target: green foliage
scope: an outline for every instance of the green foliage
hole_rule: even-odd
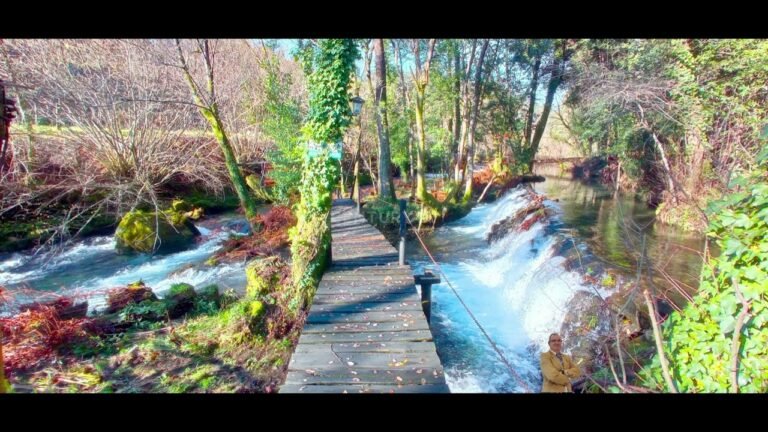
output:
[[[122,322],[137,323],[149,321],[155,321],[164,317],[165,317],[168,310],[168,302],[164,301],[154,301],[146,300],[139,303],[131,303],[121,310],[119,314],[119,320]]]
[[[737,179],[736,183],[743,185],[742,192],[738,192],[711,206],[712,218],[708,235],[716,241],[722,252],[717,258],[710,258],[702,270],[702,280],[697,297],[680,313],[673,313],[664,324],[665,349],[674,371],[674,378],[680,390],[688,392],[725,392],[731,389],[732,341],[739,316],[744,310],[743,300],[749,303],[748,314],[738,337],[738,384],[741,392],[768,392],[768,293],[768,238],[765,234],[768,230],[768,186],[765,181],[768,170],[768,159],[762,157],[758,168],[748,176]],[[661,376],[658,356],[643,374],[646,384],[661,389],[666,389]],[[737,288],[745,300],[739,299]]]
[[[679,180],[688,176],[688,188],[704,184],[724,190],[731,164],[746,169],[752,168],[759,146],[759,135],[768,111],[766,102],[765,83],[768,79],[768,41],[752,39],[734,40],[693,39],[655,40],[630,39],[626,40],[587,40],[580,42],[573,63],[575,72],[584,78],[573,84],[566,103],[574,108],[569,129],[585,155],[616,155],[622,160],[622,169],[629,178],[639,180],[659,174],[656,162],[659,158],[648,130],[653,130],[663,145],[673,173]],[[696,155],[697,144],[704,152],[703,159]]]
[[[348,90],[351,75],[354,70],[354,63],[359,57],[359,52],[353,40],[349,39],[326,39],[319,41],[320,49],[315,51],[313,59],[313,70],[309,77],[309,117],[304,129],[308,140],[320,143],[334,143],[342,139],[344,129],[350,124],[350,113]]]
[[[263,88],[264,102],[262,108],[263,112],[257,119],[262,129],[266,135],[274,140],[275,148],[268,151],[266,157],[273,167],[268,176],[276,182],[271,193],[277,202],[286,205],[290,203],[291,197],[298,193],[298,186],[302,175],[295,167],[301,162],[302,154],[302,149],[300,145],[302,112],[300,102],[291,96],[291,88],[292,80],[290,74],[281,72],[278,57],[272,56],[263,62],[262,66],[266,73]]]

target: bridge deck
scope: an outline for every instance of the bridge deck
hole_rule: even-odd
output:
[[[357,213],[355,203],[350,200],[335,200],[331,212],[333,262],[321,280],[297,347],[290,361],[286,381],[280,389],[280,393],[444,393],[449,392],[430,329],[421,307],[420,299],[415,287],[410,265],[398,266],[398,253],[382,234]]]

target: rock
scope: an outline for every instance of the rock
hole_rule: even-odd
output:
[[[109,314],[117,312],[121,310],[130,304],[136,303],[140,303],[145,300],[154,301],[158,300],[157,297],[150,288],[145,287],[142,282],[140,286],[130,287],[124,287],[113,289],[108,293],[107,304],[107,308],[105,312]]]
[[[188,221],[186,216],[182,213],[171,210],[163,212],[147,212],[140,210],[134,210],[123,216],[115,233],[116,242],[118,250],[127,251],[134,251],[150,253],[157,252],[171,252],[185,249],[194,242],[195,236],[199,235],[199,231]]]
[[[544,207],[543,201],[546,197],[530,192],[529,193],[532,200],[526,207],[519,210],[514,214],[494,224],[485,239],[490,243],[494,242],[506,236],[514,230],[520,231],[529,229],[534,223],[547,217],[551,214],[550,210]]]
[[[176,318],[184,315],[194,307],[194,300],[197,295],[192,285],[184,283],[179,283],[171,286],[171,287],[164,299],[165,300],[170,318]]]

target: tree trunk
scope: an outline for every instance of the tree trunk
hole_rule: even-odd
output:
[[[455,94],[454,101],[452,147],[452,153],[455,165],[454,179],[459,178],[460,160],[459,147],[461,136],[461,80],[461,65],[459,48],[457,44],[454,51],[454,90]]]
[[[427,57],[423,69],[421,63],[419,46],[418,41],[414,41],[415,73],[414,77],[416,94],[416,125],[418,137],[417,168],[417,178],[416,195],[417,199],[424,203],[429,201],[429,197],[426,190],[425,175],[425,166],[424,159],[426,151],[426,140],[424,126],[424,99],[426,87],[429,81],[429,71],[436,41],[435,39],[430,39],[429,44]]]
[[[407,117],[408,125],[407,144],[409,160],[409,177],[411,188],[411,196],[415,196],[416,187],[415,168],[413,137],[414,135],[414,127],[412,117],[407,114],[407,107],[410,103],[410,99],[408,95],[404,73],[402,58],[400,55],[400,45],[393,39],[391,41],[395,57],[395,60],[398,65],[398,71],[400,79],[400,85],[401,95],[403,103],[402,108],[404,117]]]
[[[535,157],[538,150],[539,144],[546,126],[555,93],[561,82],[563,77],[563,72],[562,68],[563,62],[560,58],[556,58],[553,65],[552,73],[547,90],[546,98],[541,116],[537,123],[531,143],[531,152],[529,164],[529,171],[533,172]]]
[[[417,178],[416,183],[416,197],[422,202],[427,202],[427,194],[425,182],[425,174],[424,169],[425,165],[424,160],[424,156],[426,149],[423,114],[424,94],[423,96],[424,90],[417,87],[416,106],[415,112],[416,116],[416,124],[418,140],[416,171]]]
[[[533,118],[535,109],[536,97],[541,60],[541,56],[537,54],[533,68],[533,75],[530,89],[529,106],[526,121],[524,136],[524,143],[525,147],[529,148],[531,143],[531,135],[533,128]]]
[[[180,42],[177,38],[176,43],[178,55],[184,76],[194,100],[201,114],[208,122],[224,156],[227,169],[234,188],[253,232],[260,231],[260,224],[256,221],[257,208],[238,165],[236,158],[219,115],[216,101],[213,75],[214,71],[207,40],[203,41],[201,45],[202,49],[200,53],[206,68],[206,86],[209,99],[209,104],[204,102],[201,91],[194,81],[183,54]]]
[[[256,205],[240,170],[233,150],[227,136],[222,123],[217,113],[209,111],[206,113],[201,108],[201,112],[210,125],[224,156],[228,172],[234,188],[251,227],[253,232],[258,232],[261,227],[255,218],[258,214]]]
[[[464,79],[461,84],[462,92],[462,109],[460,133],[461,136],[458,147],[458,153],[454,179],[457,185],[461,185],[464,180],[466,165],[466,145],[471,113],[471,109],[469,93],[469,76],[474,59],[477,41],[474,40],[469,60],[466,67],[464,75],[460,78]],[[457,194],[459,189],[457,186]]]
[[[378,186],[378,182],[377,177],[373,169],[373,163],[369,156],[368,160],[362,159],[365,164],[371,178],[373,187],[374,189],[374,193],[379,196]]]
[[[702,182],[702,178],[703,164],[705,156],[705,151],[707,146],[706,141],[706,137],[700,126],[702,122],[701,115],[702,107],[697,103],[691,113],[691,123],[686,132],[687,141],[693,148],[690,164],[690,173],[688,177],[687,189],[692,192],[698,190],[699,186]]]
[[[6,124],[6,97],[5,88],[1,79],[0,82],[0,175],[5,171],[5,163],[9,140],[9,124]]]
[[[477,118],[479,110],[480,98],[482,91],[482,72],[485,55],[489,44],[489,39],[486,39],[483,44],[481,50],[475,75],[475,81],[472,108],[468,138],[468,145],[466,171],[466,185],[463,200],[466,204],[471,199],[472,191],[474,146],[475,148],[474,138],[477,122]]]
[[[374,39],[374,54],[376,58],[376,83],[374,105],[375,103],[377,129],[379,141],[379,183],[380,197],[385,200],[395,201],[395,195],[391,172],[391,161],[388,128],[386,89],[386,61],[385,57],[383,39]]]

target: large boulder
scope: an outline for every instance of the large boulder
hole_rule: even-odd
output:
[[[199,232],[183,213],[171,210],[163,212],[147,212],[140,210],[133,210],[125,215],[120,222],[115,234],[117,249],[123,251],[135,251],[148,253],[159,252],[165,253],[182,250],[194,243],[195,236],[199,235]]]

